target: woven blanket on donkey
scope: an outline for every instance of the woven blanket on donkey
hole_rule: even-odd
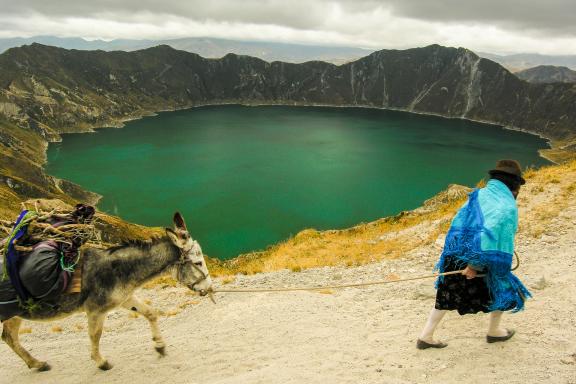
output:
[[[469,194],[469,199],[456,215],[453,220],[445,241],[444,249],[439,262],[436,267],[440,272],[444,272],[445,259],[449,257],[457,262],[459,266],[463,268],[469,264],[485,274],[484,278],[490,293],[491,299],[489,310],[512,310],[516,312],[523,309],[525,299],[531,297],[530,293],[522,283],[511,271],[511,267],[514,249],[514,237],[518,227],[518,211],[514,197],[506,185],[497,180],[490,180],[484,188],[476,190]]]

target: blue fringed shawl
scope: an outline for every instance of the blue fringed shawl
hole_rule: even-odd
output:
[[[531,297],[530,293],[518,278],[511,272],[511,268],[514,245],[514,237],[518,224],[518,213],[515,199],[506,185],[497,180],[490,180],[485,188],[475,190],[469,196],[469,200],[459,211],[453,220],[445,241],[444,249],[436,269],[442,272],[447,257],[455,259],[458,265],[465,266],[469,264],[476,269],[484,271],[485,275],[484,279],[489,290],[491,298],[490,311],[512,309],[514,313],[523,309],[525,299]]]

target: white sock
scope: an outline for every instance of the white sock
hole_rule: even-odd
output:
[[[489,322],[488,335],[490,336],[494,336],[498,337],[505,336],[508,334],[507,330],[503,328],[500,328],[500,324],[503,312],[501,311],[494,311],[490,313]]]
[[[426,324],[419,338],[419,339],[428,343],[436,343],[433,338],[434,331],[435,331],[438,325],[444,316],[447,312],[447,310],[439,310],[434,308],[431,312],[429,316]]]

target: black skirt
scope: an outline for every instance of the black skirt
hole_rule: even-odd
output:
[[[441,310],[457,310],[460,315],[471,314],[482,312],[491,312],[488,308],[491,303],[490,293],[483,277],[477,277],[473,279],[466,279],[466,276],[459,274],[452,275],[444,276],[438,286],[436,296],[435,308]],[[457,270],[464,269],[467,265],[455,262],[451,257],[446,257],[444,272],[448,272]]]

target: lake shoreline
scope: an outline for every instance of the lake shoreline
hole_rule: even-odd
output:
[[[97,130],[115,128],[122,128],[129,122],[143,119],[147,117],[154,117],[161,113],[190,110],[198,108],[224,106],[233,105],[249,107],[272,106],[299,107],[338,108],[363,109],[367,109],[391,111],[426,116],[432,116],[450,120],[460,120],[500,127],[503,129],[521,132],[538,137],[547,141],[549,149],[553,149],[566,150],[558,146],[556,146],[553,139],[548,136],[524,128],[507,125],[487,120],[474,119],[460,116],[448,116],[436,113],[410,110],[404,108],[384,107],[365,105],[337,105],[314,103],[279,103],[261,102],[224,101],[212,103],[197,104],[186,106],[160,109],[152,111],[147,111],[141,114],[113,119],[112,123],[108,125],[91,126],[89,131],[81,130],[58,134],[62,136],[67,134],[86,133],[93,133]],[[553,163],[558,164],[554,159],[545,156],[539,153],[541,157]],[[59,142],[62,140],[56,140],[51,142]]]
[[[412,118],[410,114],[406,114],[405,111],[397,111],[393,110],[389,111],[379,108],[361,108],[353,107],[347,110],[345,107],[328,107],[328,111],[323,112],[324,108],[318,108],[315,106],[300,106],[307,108],[291,110],[292,106],[278,105],[265,105],[262,107],[285,107],[280,109],[264,108],[260,111],[251,112],[251,109],[241,109],[246,105],[235,103],[227,104],[238,108],[228,108],[221,110],[226,112],[217,112],[220,110],[209,107],[219,107],[220,105],[201,106],[211,108],[200,113],[199,115],[194,112],[190,114],[185,111],[193,111],[192,108],[181,109],[185,112],[177,114],[172,117],[164,115],[161,119],[154,119],[148,120],[145,124],[134,126],[135,130],[130,130],[130,132],[142,132],[134,134],[111,132],[111,135],[105,135],[100,138],[96,137],[85,140],[87,148],[83,148],[83,140],[78,135],[72,143],[74,148],[82,148],[80,153],[86,153],[86,158],[94,161],[98,161],[94,156],[90,155],[90,145],[96,146],[98,143],[107,147],[107,143],[112,143],[112,148],[119,148],[120,142],[116,142],[114,137],[123,138],[130,141],[134,140],[135,145],[142,145],[146,146],[155,142],[164,142],[164,140],[155,138],[166,134],[155,134],[157,127],[162,126],[168,129],[171,125],[170,121],[175,121],[177,125],[186,124],[187,119],[192,118],[192,121],[197,121],[192,125],[198,127],[203,126],[205,119],[209,116],[213,116],[221,126],[228,126],[227,119],[233,119],[229,122],[238,121],[244,121],[243,116],[263,116],[262,125],[267,127],[271,124],[275,126],[274,132],[280,133],[283,138],[277,139],[279,143],[290,143],[300,149],[298,142],[307,140],[308,135],[303,132],[311,132],[310,138],[314,138],[322,141],[326,138],[330,139],[333,134],[334,119],[343,121],[343,130],[349,138],[343,141],[349,141],[353,137],[357,137],[360,142],[365,143],[369,142],[361,138],[365,137],[365,128],[376,127],[381,127],[384,129],[378,132],[370,129],[369,137],[373,139],[373,145],[361,144],[363,148],[367,148],[372,154],[374,150],[383,155],[376,155],[383,159],[388,158],[392,160],[400,157],[401,151],[392,157],[384,155],[387,153],[396,153],[396,151],[390,152],[387,150],[383,151],[382,143],[388,143],[389,149],[396,148],[394,137],[404,140],[406,139],[410,141],[416,139],[415,143],[419,142],[418,135],[425,135],[426,139],[421,143],[426,146],[422,148],[422,155],[418,154],[421,150],[417,150],[413,156],[424,159],[434,154],[437,150],[447,154],[445,147],[454,145],[463,144],[461,148],[455,152],[464,154],[463,160],[468,161],[471,159],[482,157],[485,167],[487,163],[486,158],[490,159],[495,156],[504,156],[506,152],[510,151],[514,153],[518,152],[520,159],[524,158],[522,154],[526,152],[533,153],[533,155],[525,155],[525,162],[529,164],[534,161],[534,164],[540,164],[541,161],[534,160],[537,155],[536,148],[541,148],[545,145],[544,141],[537,141],[521,135],[501,134],[498,132],[503,132],[498,125],[490,124],[491,127],[484,128],[468,124],[461,123],[457,121],[466,121],[461,119],[450,119],[451,123],[440,116],[431,116],[434,118],[428,119]],[[440,185],[436,182],[429,183],[425,182],[426,187],[419,192],[413,193],[407,204],[402,205],[401,201],[395,198],[388,198],[389,202],[376,204],[371,208],[372,204],[368,203],[362,205],[369,210],[366,214],[358,214],[359,219],[355,219],[351,216],[343,223],[331,224],[324,219],[314,220],[306,222],[298,226],[293,226],[287,231],[281,231],[285,234],[279,237],[275,236],[271,242],[262,243],[252,247],[239,247],[244,249],[233,255],[222,255],[218,252],[212,253],[220,257],[227,258],[268,248],[279,242],[284,241],[290,234],[295,234],[308,227],[314,227],[323,230],[327,230],[336,228],[343,229],[356,225],[361,222],[367,222],[375,220],[382,217],[392,216],[401,211],[412,209],[417,207],[421,202],[437,193],[445,188],[444,184]],[[101,201],[99,205],[105,212],[116,214],[119,213],[113,209],[114,204],[118,203],[119,210],[121,216],[123,211],[131,213],[126,218],[135,222],[142,223],[149,225],[158,225],[160,217],[155,219],[154,216],[160,216],[156,213],[150,215],[139,211],[134,211],[132,202],[128,204],[123,203],[121,198],[114,191],[114,185],[118,179],[118,175],[111,174],[111,181],[107,181],[107,185],[101,184],[90,184],[88,179],[83,174],[81,178],[73,178],[74,173],[59,173],[54,169],[48,168],[49,171],[58,174],[59,177],[71,179],[82,185],[90,185],[92,190],[96,190],[103,195],[106,201],[103,206]],[[387,173],[382,173],[377,160],[372,161],[370,156],[366,159],[366,163],[357,163],[356,160],[348,159],[348,164],[360,164],[367,174],[372,176],[360,176],[361,185],[365,184],[367,179],[369,184],[373,182],[380,186],[381,182],[380,180]],[[289,125],[283,125],[282,121],[291,121],[285,119],[290,116],[295,116],[298,121],[303,122],[310,117],[317,120],[305,129],[301,130],[292,131]],[[518,137],[518,143],[526,142],[527,147],[522,144],[505,145],[501,148],[506,148],[502,153],[497,154],[498,150],[493,153],[490,146],[486,147],[494,137],[502,137],[494,144],[494,148],[500,148],[502,145],[496,145],[499,141],[503,143],[517,143],[515,137]],[[458,183],[468,185],[472,185],[477,182],[476,177],[472,181],[470,177],[450,178],[445,183]],[[249,141],[262,137],[267,137],[263,130],[261,134],[254,130],[254,136],[247,136],[242,129],[229,132],[237,131],[234,135],[241,137],[253,137]],[[287,199],[286,206],[283,212],[290,211],[290,207],[305,206],[302,200],[302,204],[294,203]],[[62,157],[59,167],[67,163],[72,164],[77,162],[73,158],[69,159]],[[307,156],[301,159],[299,166],[304,166],[304,163],[316,164],[316,161],[308,159]],[[307,147],[303,153],[317,152],[313,147]],[[182,134],[179,129],[177,132],[168,130],[160,132],[174,132],[176,136],[180,138]],[[470,175],[478,175],[478,179],[481,178],[479,169],[475,169]],[[355,132],[344,128],[348,128],[348,124],[351,127],[358,127],[359,131]],[[103,169],[109,166],[105,160],[98,166]],[[204,210],[203,217],[212,216],[211,211]],[[193,201],[202,201],[204,197],[194,197],[190,196]],[[126,173],[133,165],[127,164],[123,172]],[[247,224],[246,228],[254,228],[258,223]],[[321,185],[331,185],[329,180],[321,181]],[[399,206],[395,209],[383,208],[380,206],[394,206]],[[452,155],[448,155],[442,162],[450,161]],[[109,155],[103,153],[101,158],[108,160]],[[339,145],[343,140],[337,140],[331,144]],[[141,143],[137,138],[141,136],[146,138]],[[149,190],[155,190],[157,194],[161,192],[153,187],[150,189],[143,187]],[[210,120],[206,120],[206,128],[210,127]],[[386,191],[386,196],[395,196],[396,192],[389,194]],[[374,195],[370,194],[369,202],[374,200]],[[141,205],[146,203],[146,198],[142,197]],[[142,218],[143,213],[146,217],[144,221],[138,219],[138,217]],[[220,121],[218,116],[225,116],[224,120]],[[478,139],[474,138],[474,132],[478,133]],[[329,215],[337,218],[341,214]],[[388,127],[389,121],[395,128]],[[288,136],[294,136],[294,143],[292,143],[292,139]],[[388,137],[384,141],[375,138],[383,138]],[[320,154],[325,150],[318,148]],[[528,152],[521,149],[528,148]],[[172,112],[172,110],[162,111],[165,112]],[[280,125],[275,124],[277,119]],[[532,151],[532,145],[535,145],[533,152]],[[113,159],[115,154],[110,153]],[[476,155],[476,150],[481,151]],[[224,228],[222,233],[227,233]],[[198,120],[193,116],[199,116]],[[210,228],[216,228],[213,224]],[[216,236],[211,234],[209,238]],[[256,162],[262,163],[261,159]],[[341,150],[336,149],[339,154]],[[394,204],[392,200],[398,201]],[[150,154],[143,156],[150,157]],[[341,168],[338,169],[347,169],[347,167]],[[324,132],[328,132],[328,137]],[[227,147],[229,152],[231,147]],[[207,172],[205,167],[203,172]],[[292,181],[288,183],[292,186]],[[242,206],[247,206],[243,202]],[[468,141],[468,137],[473,137],[469,140]],[[223,133],[217,133],[218,136]],[[216,139],[217,142],[222,139]],[[390,188],[396,188],[391,185]],[[226,240],[232,242],[235,240]],[[225,131],[223,134],[228,135]],[[130,151],[127,147],[125,150]],[[66,149],[65,145],[62,149]],[[187,154],[184,158],[188,158]],[[369,181],[375,177],[376,179]],[[350,194],[349,190],[346,194]],[[242,240],[239,244],[243,244]]]

